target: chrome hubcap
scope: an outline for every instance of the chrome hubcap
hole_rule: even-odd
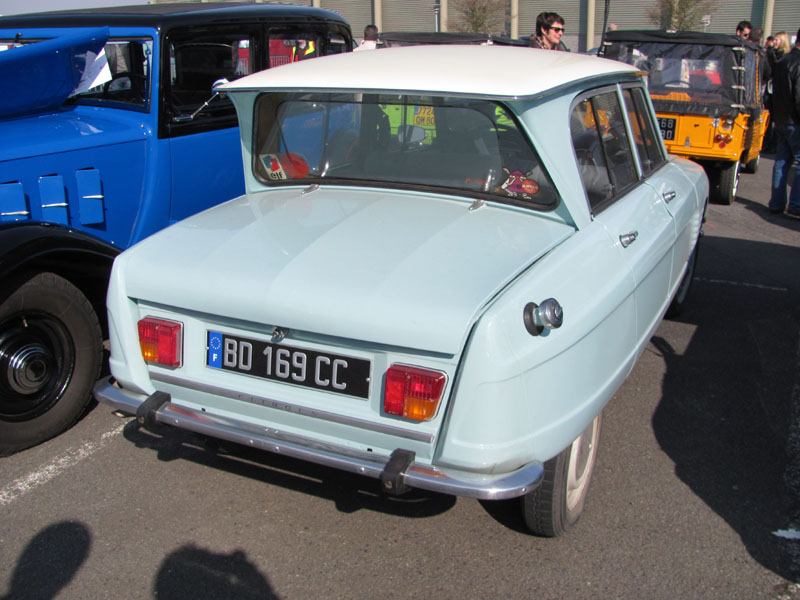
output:
[[[571,447],[567,475],[567,481],[566,500],[568,509],[573,510],[578,506],[585,494],[590,480],[596,455],[599,430],[599,415],[590,424],[574,442]]]
[[[23,421],[35,418],[50,409],[59,399],[68,385],[74,369],[75,351],[69,332],[60,320],[46,313],[28,312],[13,316],[0,323],[0,420]]]
[[[21,347],[8,357],[7,377],[10,387],[16,392],[22,394],[31,394],[37,392],[47,383],[52,359],[45,347],[40,344],[34,343]]]

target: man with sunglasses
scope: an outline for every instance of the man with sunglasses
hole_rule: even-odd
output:
[[[554,50],[563,50],[567,49],[561,43],[561,38],[565,30],[563,17],[554,12],[542,12],[537,16],[536,29],[536,35],[531,37],[531,43],[533,47]]]
[[[738,22],[736,30],[736,36],[745,39],[749,39],[752,29],[752,25],[749,21],[745,21]]]

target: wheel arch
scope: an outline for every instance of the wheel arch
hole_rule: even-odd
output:
[[[0,280],[3,284],[0,288],[0,303],[26,281],[38,273],[51,272],[63,277],[79,288],[91,303],[100,321],[104,337],[107,333],[105,298],[113,260],[122,250],[83,233],[66,227],[44,223],[19,223],[0,227]]]

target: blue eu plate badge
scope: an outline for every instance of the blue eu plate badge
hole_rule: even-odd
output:
[[[208,349],[207,362],[208,366],[216,368],[221,368],[222,364],[222,354],[221,350],[222,342],[222,334],[218,332],[208,331]]]

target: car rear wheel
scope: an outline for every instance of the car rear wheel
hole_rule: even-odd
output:
[[[735,199],[738,187],[740,168],[740,164],[737,160],[736,162],[726,163],[716,171],[712,180],[714,200],[718,204],[731,205]]]
[[[9,454],[49,439],[70,426],[81,416],[90,401],[92,386],[99,376],[102,354],[100,325],[94,310],[84,294],[70,282],[52,273],[43,273],[34,276],[13,292],[0,306],[0,456]]]
[[[544,478],[542,482],[536,489],[522,497],[522,510],[525,523],[531,532],[537,535],[547,537],[556,537],[564,533],[574,525],[582,514],[596,459],[602,418],[600,412],[573,443],[558,455],[545,463]]]

